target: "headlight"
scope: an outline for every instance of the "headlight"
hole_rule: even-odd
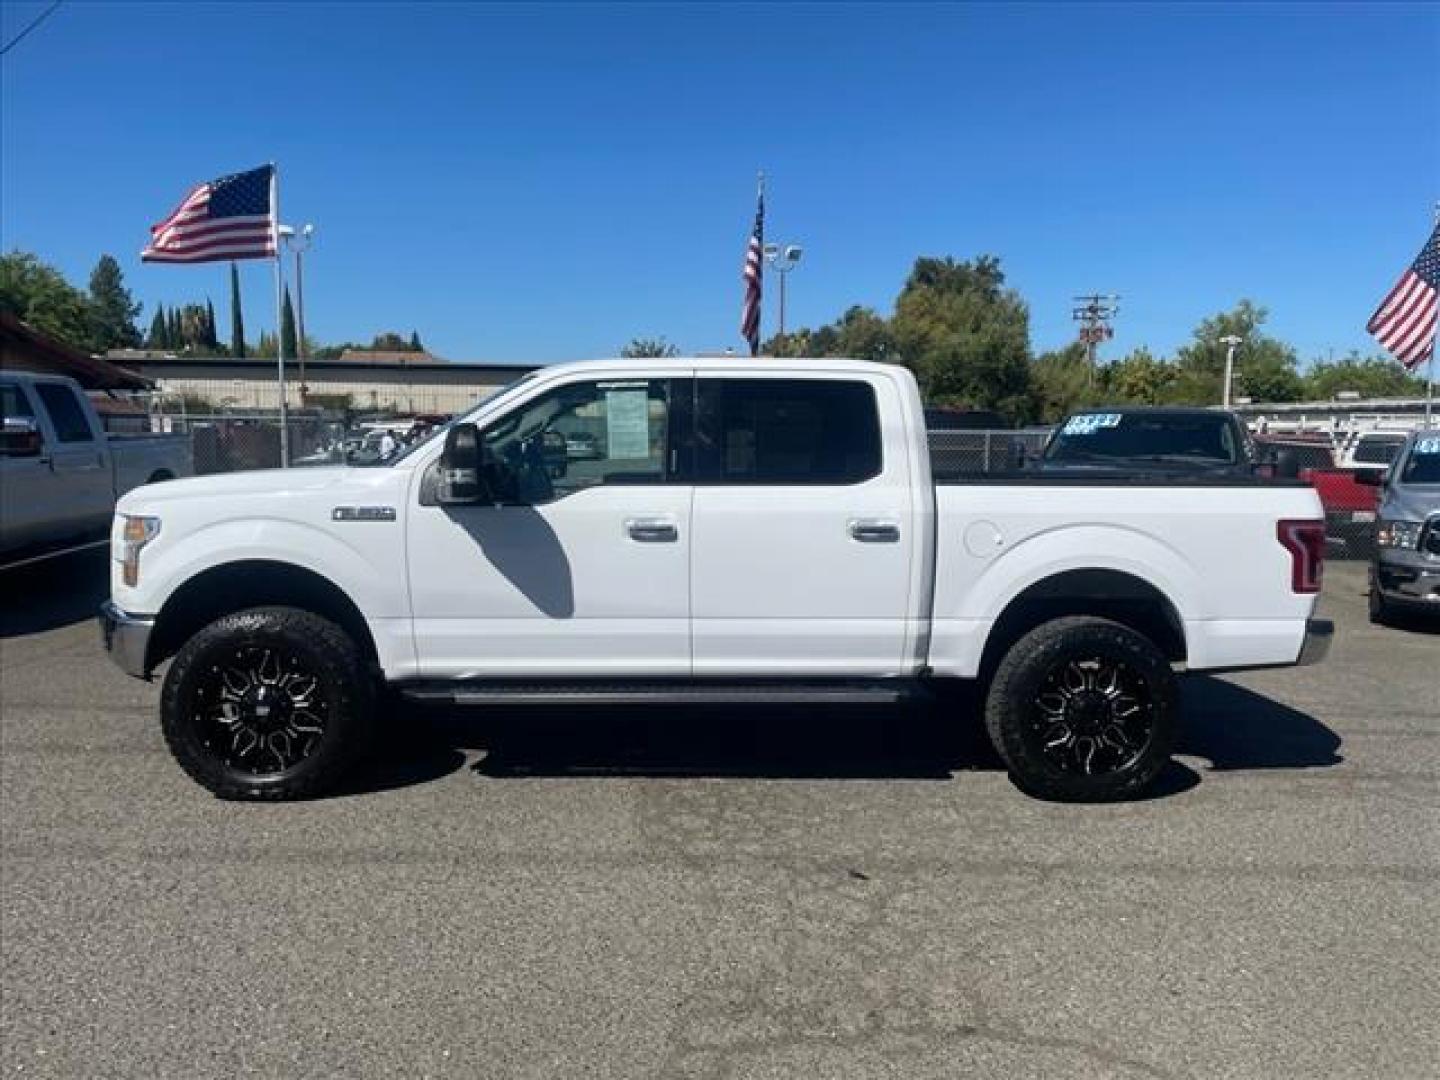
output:
[[[1376,541],[1378,546],[1392,548],[1417,549],[1420,535],[1423,529],[1423,523],[1418,521],[1381,519],[1377,524]]]
[[[124,521],[119,555],[123,566],[123,579],[126,586],[134,587],[138,584],[139,566],[139,557],[142,549],[158,535],[162,523],[158,517],[123,515]]]

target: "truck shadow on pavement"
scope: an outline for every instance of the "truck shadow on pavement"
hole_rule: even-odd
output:
[[[94,619],[109,593],[109,552],[103,547],[58,557],[26,566],[0,570],[0,639],[49,631]]]
[[[568,778],[723,778],[794,780],[952,780],[957,772],[1002,770],[1003,766],[988,743],[973,694],[912,707],[729,706],[533,707],[466,711],[396,706],[394,732],[368,778],[359,778],[355,789],[386,789],[439,777],[459,768],[467,753],[474,756],[472,773],[493,779]],[[1341,737],[1314,717],[1240,686],[1207,677],[1193,677],[1185,682],[1185,722],[1176,757],[1145,798],[1163,798],[1183,793],[1201,784],[1202,774],[1179,758],[1202,758],[1212,771],[1325,768],[1340,762]]]

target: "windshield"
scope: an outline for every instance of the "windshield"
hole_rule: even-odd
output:
[[[534,378],[536,373],[531,372],[500,387],[481,398],[468,410],[451,418],[448,422],[435,428],[425,437],[405,447],[390,457],[370,463],[376,465],[393,465],[406,459],[438,438],[443,439],[450,428],[455,424],[470,417],[478,409]]]
[[[1440,484],[1440,435],[1420,437],[1414,445],[1402,470],[1399,481],[1402,485],[1419,484]]]
[[[1234,464],[1240,460],[1235,433],[1228,416],[1223,414],[1181,413],[1081,413],[1070,417],[1047,446],[1044,457],[1048,461],[1142,460]]]

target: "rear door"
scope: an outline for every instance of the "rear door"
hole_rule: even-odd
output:
[[[88,411],[78,398],[78,391],[70,384],[57,381],[37,381],[31,385],[38,400],[43,423],[49,426],[49,466],[53,473],[53,513],[57,524],[62,520],[70,531],[86,531],[107,526],[113,511],[114,499],[113,480],[103,433],[92,427]]]
[[[881,415],[900,416],[900,394],[889,378],[859,373],[842,375],[781,371],[757,373],[701,372],[696,381],[696,483],[692,519],[692,645],[696,675],[891,675],[903,670],[912,563],[917,551],[912,470],[902,431],[881,424]]]

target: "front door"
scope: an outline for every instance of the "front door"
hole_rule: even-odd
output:
[[[481,434],[491,462],[493,504],[468,506],[413,505],[408,518],[408,559],[417,654],[423,676],[442,678],[687,676],[691,669],[689,629],[690,486],[679,465],[676,395],[689,399],[689,380],[664,377],[603,379],[591,376],[540,389],[484,423]]]
[[[856,374],[852,379],[777,371],[768,378],[717,373],[698,378],[692,582],[694,668],[696,675],[893,675],[908,669],[905,656],[916,629],[908,616],[918,605],[911,573],[919,548],[913,479],[903,430],[879,424],[879,402],[884,401],[889,415],[901,415],[897,388],[887,377]]]

